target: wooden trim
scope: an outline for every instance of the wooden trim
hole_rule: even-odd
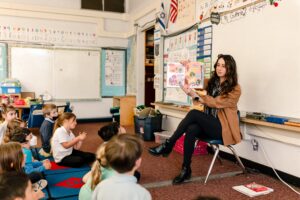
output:
[[[184,106],[172,104],[156,103],[151,103],[151,105],[157,106],[163,108],[171,109],[181,111],[189,112],[190,108],[190,106]]]
[[[281,129],[291,131],[300,133],[300,127],[293,126],[280,124],[272,123],[259,120],[251,119],[242,117],[240,121],[246,123],[251,124],[264,126],[268,127]]]

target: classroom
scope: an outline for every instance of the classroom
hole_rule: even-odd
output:
[[[223,200],[256,198],[277,200],[282,199],[293,200],[300,199],[300,110],[299,106],[300,98],[300,63],[298,51],[300,47],[300,1],[296,0],[78,0],[0,0],[0,199],[8,200],[23,199],[96,200],[100,199],[207,200]]]

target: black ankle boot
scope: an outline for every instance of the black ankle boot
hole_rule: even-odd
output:
[[[181,171],[179,175],[173,179],[173,183],[174,185],[183,183],[186,179],[187,180],[191,178],[191,169],[190,167],[186,167],[184,166]]]
[[[158,156],[162,155],[162,156],[166,157],[171,153],[173,146],[169,141],[170,140],[166,140],[165,142],[158,146],[154,147],[148,149],[148,151],[151,155]]]

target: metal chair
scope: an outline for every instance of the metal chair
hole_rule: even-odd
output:
[[[214,156],[212,161],[209,167],[205,180],[204,184],[206,184],[207,181],[213,167],[216,159],[218,157],[219,160],[222,165],[222,162],[220,158],[219,159],[219,154],[220,148],[219,150],[219,145],[223,145],[223,141],[221,140],[203,139],[198,139],[205,142],[206,142],[213,148],[214,152]],[[246,173],[246,169],[236,152],[233,146],[234,145],[229,145],[225,147],[228,147],[230,149],[237,160],[239,164],[243,171],[243,173]]]
[[[214,156],[212,161],[209,167],[204,184],[206,184],[207,181],[213,167],[216,159],[217,157],[219,161],[222,165],[222,162],[219,156],[219,150],[220,152],[219,145],[221,145],[225,146],[222,140],[211,139],[207,139],[199,138],[198,140],[204,141],[205,142],[209,144],[212,148],[214,152]],[[241,160],[237,154],[233,146],[234,145],[229,145],[225,147],[227,147],[229,148],[235,157],[243,171],[243,173],[245,173],[247,172],[246,169]],[[241,112],[237,111],[237,114],[240,120],[240,113]]]

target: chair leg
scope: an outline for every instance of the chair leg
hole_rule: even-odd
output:
[[[238,162],[244,173],[246,173],[246,169],[239,157],[236,152],[234,148],[232,148],[234,147],[230,145],[226,146],[231,150]]]
[[[214,156],[209,168],[206,178],[204,183],[205,185],[207,181],[212,169],[216,159],[219,153],[219,145],[215,145],[216,147]],[[211,144],[213,148],[214,148],[214,145]]]
[[[218,153],[217,157],[220,164],[221,165],[223,165],[223,163],[221,158]],[[216,152],[217,147],[214,147],[216,146],[211,144],[211,147],[214,153]]]

